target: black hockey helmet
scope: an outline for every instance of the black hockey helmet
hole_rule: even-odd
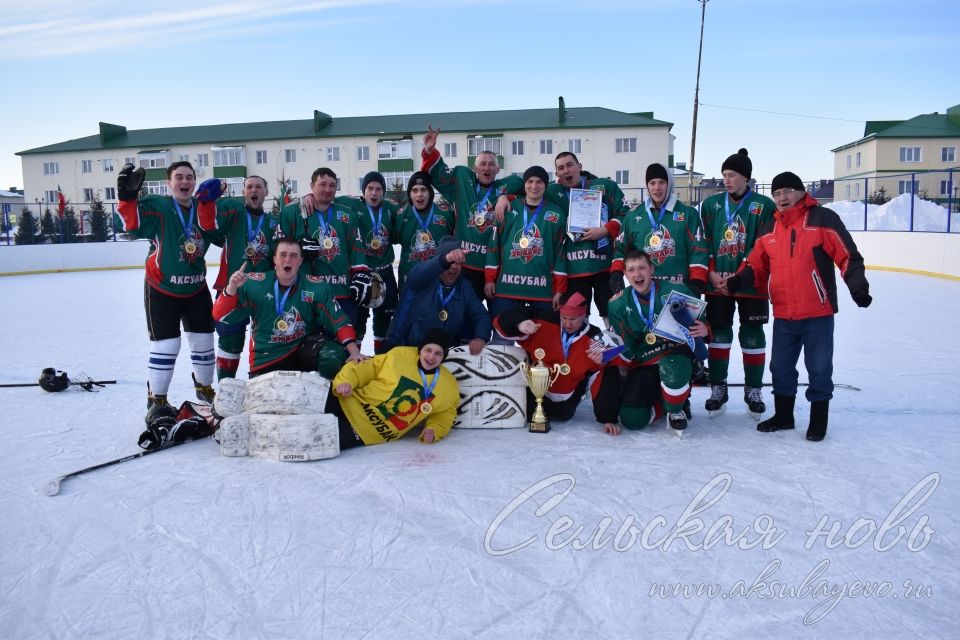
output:
[[[65,390],[70,384],[69,380],[65,372],[49,367],[43,370],[39,379],[39,386],[44,390],[48,392],[57,392]]]

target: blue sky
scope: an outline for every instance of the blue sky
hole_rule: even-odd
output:
[[[551,2],[398,1],[142,2],[32,0],[24,3],[0,0],[4,22],[0,29],[0,68],[5,94],[0,104],[4,133],[0,140],[0,188],[23,185],[18,151],[96,133],[99,120],[137,128],[310,118],[315,108],[337,116],[554,107],[562,94],[568,106],[599,106],[626,111],[654,111],[655,117],[675,123],[677,161],[688,161],[700,20],[698,0]],[[779,1],[711,0],[707,3],[695,169],[709,176],[719,175],[721,161],[740,147],[748,148],[759,181],[790,169],[806,180],[833,177],[831,148],[860,137],[866,119],[903,119],[960,104],[960,39],[957,32],[960,3],[949,0],[835,0]]]

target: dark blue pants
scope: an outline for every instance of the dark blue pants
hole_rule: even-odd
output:
[[[834,386],[832,380],[833,367],[832,363],[833,349],[834,317],[830,316],[801,320],[786,320],[774,318],[770,366],[774,395],[796,396],[798,387],[798,371],[796,367],[802,349],[809,382],[806,392],[806,399],[811,402],[831,399]]]

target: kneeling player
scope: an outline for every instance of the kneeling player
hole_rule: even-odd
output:
[[[332,393],[327,402],[327,411],[337,416],[340,428],[340,449],[385,443],[400,438],[417,426],[423,425],[419,440],[425,443],[437,442],[448,434],[457,415],[459,392],[457,381],[442,364],[448,353],[450,337],[444,330],[432,329],[423,339],[419,347],[398,347],[360,363],[347,363],[332,382]]]
[[[609,310],[612,328],[623,338],[626,349],[620,356],[629,367],[621,395],[619,413],[622,424],[629,429],[639,429],[650,423],[663,409],[667,414],[670,426],[678,432],[686,428],[688,416],[686,406],[690,390],[690,379],[692,368],[692,354],[687,346],[665,340],[653,334],[653,326],[670,292],[675,290],[688,295],[693,295],[683,284],[653,281],[654,265],[647,254],[637,249],[630,249],[624,257],[625,275],[630,285],[611,299]],[[705,323],[696,320],[690,328],[690,336],[706,337],[710,330]]]

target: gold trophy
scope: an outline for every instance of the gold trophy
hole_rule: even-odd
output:
[[[520,368],[536,401],[536,407],[528,427],[529,432],[540,433],[546,433],[550,431],[548,419],[543,408],[543,399],[547,391],[560,374],[560,365],[556,364],[548,368],[542,361],[545,356],[545,351],[539,348],[534,351],[534,356],[537,360],[536,364],[529,366],[525,363],[521,363]]]

